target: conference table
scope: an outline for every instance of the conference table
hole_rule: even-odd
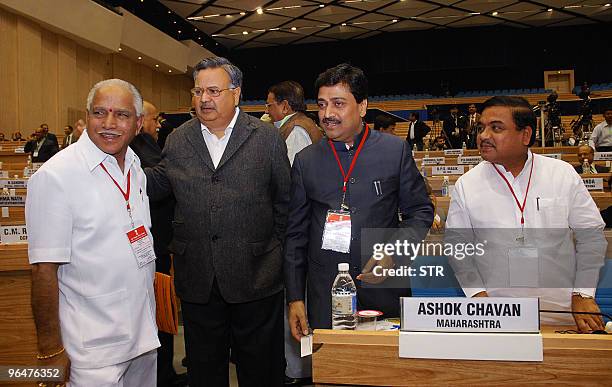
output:
[[[612,335],[584,334],[568,334],[554,333],[564,327],[543,326],[542,330],[544,358],[543,362],[492,361],[417,359],[399,358],[399,331],[362,331],[314,330],[312,363],[313,367],[313,381],[317,386],[340,385],[399,386],[430,385],[434,386],[449,385],[526,385],[552,383],[559,385],[612,385]]]

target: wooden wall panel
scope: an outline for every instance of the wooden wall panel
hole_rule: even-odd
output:
[[[192,86],[189,75],[166,74],[146,66],[139,61],[117,54],[104,54],[78,44],[74,41],[50,31],[25,18],[0,9],[0,86],[0,130],[8,136],[18,129],[24,136],[28,135],[43,122],[48,123],[52,132],[61,134],[65,125],[69,124],[73,125],[76,120],[85,116],[87,94],[93,85],[102,79],[117,78],[123,79],[135,85],[141,92],[144,98],[150,101],[163,111],[175,111],[180,108],[184,109],[190,106],[189,90]]]
[[[11,133],[19,129],[18,122],[18,107],[17,92],[18,88],[17,65],[17,16],[6,12],[0,8],[0,91],[0,131],[3,131],[8,138]]]
[[[89,70],[90,66],[89,57],[89,49],[78,45],[76,47],[76,102],[79,108],[83,108],[86,104],[87,95],[93,85],[91,84]],[[77,106],[73,107],[77,109]]]
[[[43,69],[40,91],[43,98],[42,105],[42,118],[49,126],[50,132],[57,133],[62,133],[66,122],[60,122],[59,113],[58,102],[58,40],[57,35],[49,32],[42,33],[41,62],[41,69]]]
[[[76,53],[76,43],[59,35],[58,38],[58,102],[59,120],[63,123],[75,123],[74,111],[85,110],[85,101],[77,102],[77,80],[75,75],[77,66]]]
[[[18,84],[17,97],[19,106],[18,121],[19,127],[24,128],[26,133],[32,132],[43,123],[42,105],[44,101],[44,93],[41,92],[42,78],[41,56],[42,46],[40,29],[38,25],[24,18],[20,18],[17,23],[17,46],[18,68],[17,76],[18,80]]]

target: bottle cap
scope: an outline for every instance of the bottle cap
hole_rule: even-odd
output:
[[[338,266],[338,270],[341,271],[348,271],[349,269],[349,263],[339,263]]]

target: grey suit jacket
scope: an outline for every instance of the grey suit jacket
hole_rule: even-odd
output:
[[[170,249],[174,254],[176,292],[183,301],[206,304],[215,279],[223,297],[229,303],[249,302],[275,294],[283,289],[282,248],[287,219],[290,182],[290,167],[285,143],[276,129],[240,111],[226,148],[217,168],[213,164],[203,137],[199,120],[195,118],[185,123],[169,135],[162,154],[162,162],[155,167],[146,169],[148,194],[152,200],[157,200],[173,192],[177,202],[173,224],[174,234]]]

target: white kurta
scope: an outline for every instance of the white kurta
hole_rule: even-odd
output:
[[[493,242],[487,246],[494,258],[488,261],[480,259],[460,261],[451,260],[456,275],[468,298],[485,289],[491,297],[539,297],[541,310],[570,310],[572,290],[594,295],[600,269],[603,265],[607,243],[603,234],[604,223],[594,202],[579,176],[571,165],[563,161],[549,158],[529,152],[524,168],[516,178],[501,165],[496,165],[511,185],[521,205],[528,185],[531,163],[533,158],[533,173],[524,211],[525,231],[533,238],[527,238],[526,245],[537,249],[538,260],[533,262],[533,274],[528,266],[517,269],[521,278],[512,278],[512,254],[507,252],[518,244],[514,236],[519,236],[521,228],[521,212],[508,186],[490,162],[484,161],[458,179],[452,196],[446,225],[447,229],[470,229]],[[543,321],[554,322],[572,322],[571,315],[543,316]],[[514,287],[513,282],[522,282],[522,286]],[[533,286],[538,280],[541,287]],[[528,259],[521,264],[530,264]]]
[[[131,186],[129,200],[134,219],[141,221],[150,233],[151,224],[148,197],[146,193],[146,177],[140,166],[140,161],[131,149],[127,151],[124,173],[120,169],[115,158],[101,151],[84,132],[79,141],[59,153],[41,167],[29,180],[26,210],[30,263],[52,262],[61,264],[58,271],[59,291],[59,315],[63,343],[74,368],[97,368],[125,362],[158,347],[153,281],[155,268],[154,260],[139,269],[125,232],[131,224],[124,197],[100,165],[101,162],[121,187],[126,192],[128,169],[131,176]]]

